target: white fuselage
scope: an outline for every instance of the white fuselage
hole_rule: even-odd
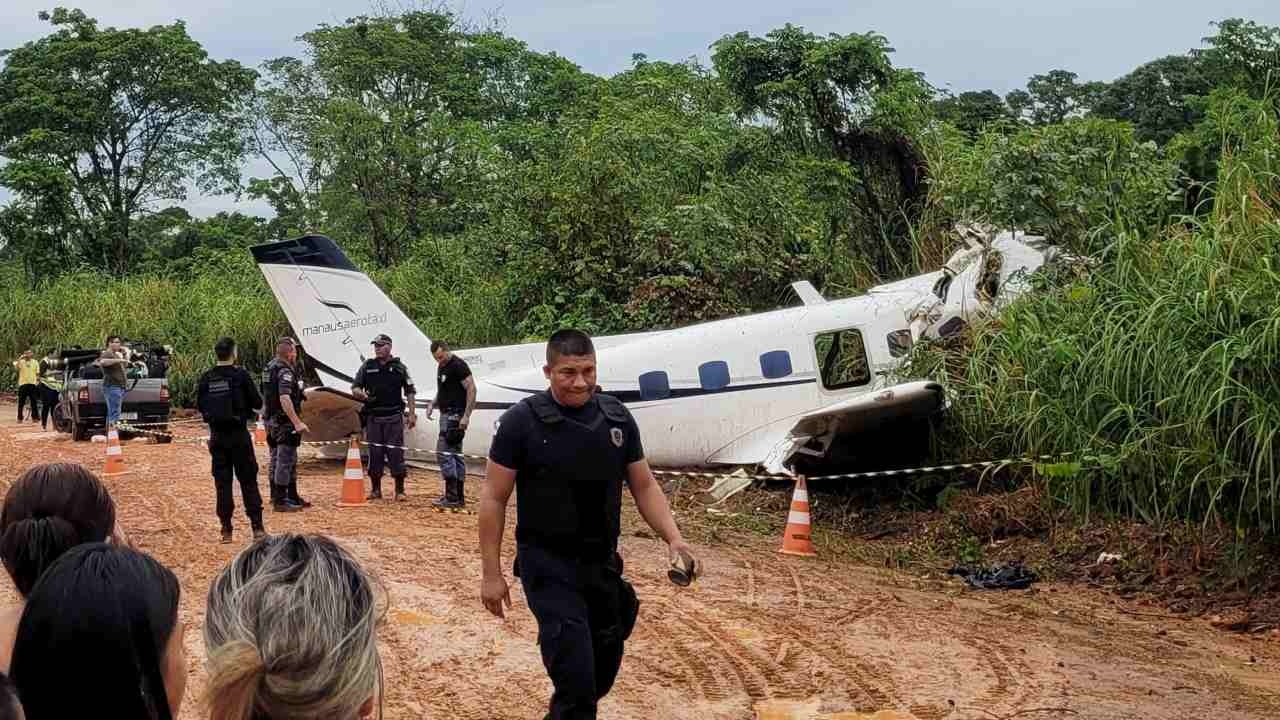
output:
[[[929,292],[940,271],[881,286],[864,295],[660,331],[595,338],[599,386],[625,402],[638,422],[647,456],[654,465],[677,467],[758,463],[804,415],[886,387],[887,375],[903,363],[901,337],[909,332],[912,313],[935,297]],[[369,278],[353,267],[315,267],[258,263],[299,336],[324,386],[346,393],[363,358],[371,356],[369,341],[377,332],[392,335],[395,354],[408,366],[418,389],[418,424],[405,438],[409,447],[436,448],[439,413],[427,420],[421,406],[435,395],[438,366],[429,352],[429,340]],[[544,375],[545,343],[454,350],[469,365],[477,385],[477,402],[464,443],[465,454],[487,455],[497,419],[511,405],[548,386]],[[836,330],[858,332],[866,355],[852,382],[829,382],[818,369],[833,364],[819,357],[818,341]],[[955,276],[942,316],[973,320],[983,309],[975,294],[979,268],[969,268]],[[1035,269],[1044,256],[1014,240],[1002,247],[1001,296],[1018,269]],[[891,353],[890,335],[900,340]]]

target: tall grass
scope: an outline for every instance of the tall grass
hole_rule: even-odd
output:
[[[255,371],[271,360],[275,339],[290,332],[289,325],[246,248],[228,250],[197,250],[191,272],[173,277],[142,276],[120,279],[88,272],[66,275],[29,291],[20,267],[0,264],[0,357],[13,358],[29,347],[42,357],[48,347],[100,347],[108,333],[172,345],[171,388],[175,404],[193,405],[197,377],[214,362],[212,347],[221,336],[229,335],[237,339],[242,365]],[[484,275],[460,253],[429,256],[372,274],[374,279],[429,336],[447,339],[458,347],[511,341],[515,324],[506,308],[505,286],[497,273]],[[11,364],[0,365],[0,386],[11,390],[17,381]]]
[[[0,338],[0,355],[11,357],[30,347],[42,356],[46,348],[71,346],[100,347],[109,333],[173,346],[170,387],[176,403],[189,404],[194,400],[194,384],[200,373],[214,362],[212,347],[219,337],[229,334],[238,340],[242,362],[250,368],[262,367],[273,351],[273,338],[286,332],[287,324],[247,252],[201,252],[197,271],[186,277],[135,277],[119,279],[88,272],[65,275],[32,291],[22,281],[20,268],[4,267],[5,281],[0,293],[0,317],[4,317]],[[2,376],[5,387],[14,386],[13,368],[6,362]]]
[[[1173,519],[1221,519],[1274,532],[1280,515],[1280,241],[1280,136],[1274,114],[1261,102],[1236,115],[1225,135],[1211,214],[1161,227],[1144,227],[1116,216],[1103,233],[1112,239],[1097,271],[1043,279],[1042,291],[1008,308],[997,327],[975,330],[960,353],[925,349],[916,359],[916,370],[945,364],[959,401],[939,451],[951,457],[990,457],[1025,453],[1088,452],[1095,457],[1077,473],[1057,473],[1045,478],[1052,493],[1086,519],[1098,513],[1134,515],[1156,525]]]

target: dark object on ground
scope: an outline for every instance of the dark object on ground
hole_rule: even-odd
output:
[[[1020,562],[1013,561],[985,568],[969,565],[957,566],[948,571],[949,575],[961,576],[969,586],[978,589],[1024,589],[1038,580],[1037,576]]]
[[[689,586],[696,578],[700,570],[695,559],[685,551],[681,550],[671,564],[668,574],[669,580],[674,584],[683,587]]]

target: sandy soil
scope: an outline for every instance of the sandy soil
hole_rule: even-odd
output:
[[[1280,716],[1280,643],[1272,636],[1236,636],[1215,631],[1205,622],[1176,620],[1076,587],[1041,585],[1030,591],[977,593],[954,584],[827,560],[779,557],[775,538],[699,548],[707,573],[692,589],[675,588],[665,578],[665,547],[638,534],[636,513],[630,508],[622,551],[642,602],[641,615],[617,684],[602,706],[603,718],[666,718],[677,719],[861,717],[858,712],[930,720],[969,718],[1264,718]],[[316,506],[305,513],[266,516],[269,531],[322,531],[345,543],[379,575],[389,591],[390,609],[381,634],[386,681],[385,718],[541,719],[550,690],[535,647],[536,627],[517,584],[513,584],[514,610],[505,622],[489,617],[478,602],[479,566],[475,515],[434,513],[427,504],[441,492],[438,475],[419,469],[410,474],[410,501],[343,510],[336,507],[342,464],[314,460],[301,465],[301,489]],[[181,718],[201,718],[203,597],[213,576],[249,538],[247,519],[237,516],[237,545],[218,545],[212,482],[205,448],[180,442],[169,445],[127,443],[124,452],[131,474],[108,481],[131,541],[172,568],[181,578],[191,676]],[[13,405],[0,405],[0,484],[5,485],[30,463],[66,459],[102,469],[104,446],[14,423]],[[466,491],[474,503],[480,480],[472,478]],[[4,601],[15,597],[9,583],[0,583]],[[199,426],[180,431],[179,438],[199,435]]]

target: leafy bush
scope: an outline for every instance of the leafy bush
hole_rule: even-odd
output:
[[[1080,254],[1098,253],[1125,228],[1154,228],[1180,207],[1177,166],[1155,143],[1137,143],[1132,126],[1124,122],[1090,119],[1026,128],[1010,134],[1002,126],[989,129],[971,144],[958,142],[954,137],[946,140],[946,152],[934,172],[933,194],[958,217],[982,219],[1002,227],[1016,227],[1052,238],[1053,242]]]

